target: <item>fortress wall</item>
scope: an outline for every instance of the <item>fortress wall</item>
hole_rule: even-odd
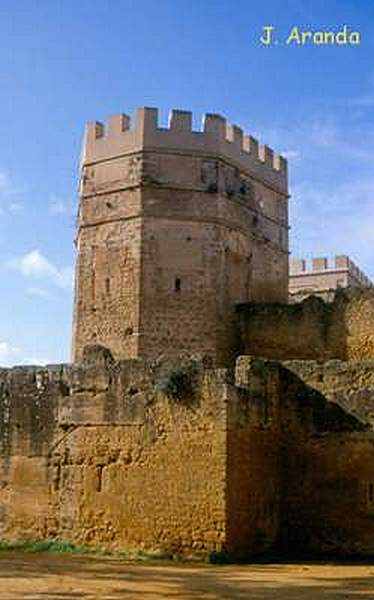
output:
[[[52,531],[56,532],[54,515],[50,509],[49,494],[49,452],[53,446],[57,429],[58,401],[65,393],[65,389],[63,371],[65,367],[60,366],[47,369],[28,367],[0,370],[0,538],[42,538]]]
[[[243,353],[279,360],[296,359],[306,359],[327,360],[331,358],[344,358],[345,352],[345,333],[343,323],[335,318],[333,309],[319,298],[311,297],[301,303],[289,305],[283,304],[251,303],[237,306],[237,312]]]
[[[374,290],[371,288],[364,290],[350,290],[344,312],[344,321],[346,329],[347,360],[366,360],[374,358]]]
[[[228,408],[226,501],[226,512],[227,550],[239,557],[260,555],[273,548],[277,541],[281,522],[280,506],[282,485],[280,467],[281,443],[281,425],[279,405],[280,373],[279,366],[275,363],[267,363],[243,356],[237,359],[235,377],[236,388],[230,389]]]
[[[363,555],[372,555],[374,551],[374,498],[373,494],[374,482],[374,453],[373,446],[374,436],[371,432],[339,432],[327,434],[315,434],[311,436],[291,435],[282,457],[284,478],[287,482],[282,494],[282,522],[280,538],[280,547],[283,551],[300,557],[309,553],[316,554],[321,553]]]
[[[114,363],[104,354],[95,357],[92,362],[76,368],[65,366],[58,372],[53,368],[4,370],[1,374],[2,441],[0,500],[0,537],[13,539],[60,537],[84,544],[143,549],[165,549],[169,551],[192,552],[220,550],[225,540],[225,500],[224,493],[226,442],[225,407],[213,380],[210,384],[211,395],[193,406],[169,399],[154,390],[163,370],[137,362]],[[43,387],[39,387],[39,377],[44,381]]]
[[[374,428],[374,360],[358,361],[341,361],[335,360],[324,363],[313,361],[305,361],[295,360],[284,362],[285,366],[298,376],[306,384],[319,391],[328,399],[339,404],[347,412],[355,416],[365,423],[370,423]]]
[[[349,552],[358,547],[363,553],[372,551],[373,526],[359,496],[350,494],[357,488],[370,500],[373,463],[373,435],[358,421],[305,385],[296,374],[272,362],[240,356],[235,371],[206,369],[202,363],[195,363],[192,379],[194,392],[178,398],[167,397],[159,387],[178,363],[131,361],[115,362],[106,349],[91,347],[85,352],[85,362],[79,365],[40,368],[28,367],[1,371],[0,537],[7,539],[44,538],[58,537],[83,544],[114,548],[154,550],[205,555],[213,551],[225,551],[236,557],[248,556],[265,552],[280,543],[298,545],[291,533],[309,526],[305,549],[324,549],[324,524],[337,529],[335,550]],[[349,526],[343,518],[341,505],[349,509]]]
[[[279,539],[280,551],[300,557],[308,553],[370,555],[374,552],[373,536],[374,530],[374,436],[373,429],[362,419],[344,409],[349,403],[350,389],[346,381],[345,399],[322,394],[312,381],[293,368],[294,363],[302,365],[302,361],[291,361],[285,364],[289,370],[282,372],[280,393],[283,429],[284,435],[281,456],[282,489],[281,494],[281,512],[282,518]],[[321,367],[316,362],[304,362],[311,369]],[[356,385],[364,387],[364,378]],[[335,361],[330,363],[332,368],[334,364],[345,364]],[[339,369],[335,373],[339,378]]]
[[[186,553],[203,553],[221,549],[225,542],[225,501],[224,492],[226,441],[225,408],[221,398],[220,385],[212,376],[209,395],[181,400],[169,399],[154,389],[163,377],[161,365],[137,362],[123,363],[113,370],[103,369],[103,375],[108,378],[106,389],[98,390],[93,398],[90,380],[80,384],[80,391],[74,392],[61,417],[74,428],[69,438],[65,438],[55,454],[55,460],[61,471],[61,486],[52,500],[60,514],[61,537],[72,537],[82,543],[121,548],[139,549]],[[97,397],[97,407],[91,402]]]
[[[296,296],[303,293],[312,292],[320,293],[335,289],[339,287],[352,287],[356,286],[365,287],[371,287],[372,283],[368,277],[357,266],[348,256],[344,255],[336,256],[333,261],[325,257],[313,258],[310,267],[305,259],[290,259],[290,275],[289,286],[290,294]]]
[[[279,225],[269,220],[269,242],[265,249],[261,234],[266,222],[266,217],[259,217],[254,200],[250,195],[240,202],[236,199],[228,199],[225,195],[198,190],[159,189],[152,187],[143,189],[144,225],[142,235],[142,284],[140,300],[141,310],[141,336],[139,352],[140,356],[150,356],[161,352],[174,353],[187,349],[191,352],[202,352],[216,356],[220,364],[227,362],[237,350],[234,311],[235,304],[249,298],[281,300],[287,297],[286,279],[287,267],[286,244],[280,253],[278,235]],[[169,175],[176,178],[179,172],[185,173],[183,161]],[[163,162],[165,174],[176,157],[169,157]],[[255,218],[261,221],[256,232],[253,223]],[[163,172],[159,165],[157,173]],[[180,287],[175,289],[177,279]]]
[[[93,122],[87,128],[81,167],[80,203],[77,233],[77,266],[73,334],[73,362],[80,360],[86,343],[98,343],[110,348],[117,359],[155,356],[183,352],[208,352],[220,365],[227,364],[238,351],[234,308],[236,303],[248,301],[286,301],[288,296],[288,221],[287,162],[217,115],[205,115],[203,131],[191,131],[192,115],[184,111],[171,111],[168,128],[158,126],[156,109],[139,110],[133,123],[124,115],[112,117],[106,127]]]
[[[116,195],[109,195],[106,201],[99,204],[92,198],[86,199],[81,208],[81,227],[78,242],[77,252],[72,359],[77,362],[82,356],[84,346],[88,344],[100,343],[111,347],[113,353],[117,355],[125,352],[129,358],[138,356],[139,332],[139,302],[141,249],[140,244],[141,219],[137,217],[139,210],[139,195],[135,192],[123,192]],[[124,205],[127,212],[132,211],[132,215],[121,216]],[[102,214],[101,209],[103,205],[111,215]]]
[[[156,190],[146,190],[144,194],[146,216],[144,225],[141,306],[141,327],[144,335],[141,341],[140,354],[146,356],[162,352],[177,353],[186,349],[192,352],[206,353],[218,357],[221,363],[232,353],[234,324],[233,319],[235,302],[248,298],[251,293],[252,252],[257,240],[253,240],[249,230],[238,224],[250,218],[247,209],[232,202],[232,206],[227,206],[227,202],[214,195],[208,200],[205,193],[179,192],[178,202],[172,190],[166,194]],[[178,279],[179,288],[175,287]]]
[[[256,179],[266,180],[269,185],[287,194],[287,161],[281,156],[277,155],[267,146],[259,144],[252,136],[244,135],[238,126],[229,124],[222,116],[214,114],[204,114],[202,131],[192,131],[192,115],[189,111],[171,110],[169,117],[169,124],[167,128],[158,126],[158,108],[140,108],[137,112],[134,122],[126,115],[116,115],[111,118],[106,126],[98,122],[89,123],[86,130],[82,156],[82,164],[94,164],[114,157],[128,154],[142,148],[168,150],[219,156],[228,161],[235,163],[237,167],[245,170]]]
[[[297,304],[246,303],[237,307],[238,326],[240,331],[242,353],[280,360],[298,359],[303,360],[317,360],[324,361],[333,359],[350,360],[369,360],[374,358],[374,290],[352,288],[337,292],[333,303],[326,303],[320,298],[312,296]]]
[[[263,498],[260,490],[267,488],[270,495],[274,486],[271,479],[274,474],[274,440],[262,440],[262,407],[249,405],[248,391],[238,395],[229,371],[204,370],[197,364],[195,396],[181,399],[169,398],[157,389],[172,368],[164,363],[133,361],[115,363],[107,352],[99,349],[86,356],[84,365],[38,368],[32,367],[1,371],[1,410],[2,438],[0,496],[0,536],[6,539],[47,538],[56,536],[83,544],[102,545],[113,548],[129,548],[197,554],[230,549],[233,554],[241,554],[248,546],[247,532],[252,530],[253,513],[261,520]],[[233,535],[233,523],[248,523],[240,539]],[[259,453],[245,461],[241,460],[241,451],[248,448]],[[275,534],[276,526],[262,542],[261,548],[268,546]],[[228,471],[232,472],[230,488],[236,492],[229,498],[227,490]],[[271,446],[273,450],[268,459],[261,451]],[[252,430],[254,437],[251,443],[244,439]],[[242,432],[240,440],[234,433],[238,427]],[[265,468],[268,474],[265,482],[262,477]],[[230,416],[227,411],[228,403],[232,405]]]

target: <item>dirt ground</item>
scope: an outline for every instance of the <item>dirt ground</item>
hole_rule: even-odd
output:
[[[232,565],[228,566],[159,564],[149,563],[128,563],[112,560],[65,555],[8,553],[0,552],[0,600],[71,600],[75,599],[126,600],[160,600],[177,598],[184,600],[321,600],[374,600],[374,565],[320,564],[310,564]]]

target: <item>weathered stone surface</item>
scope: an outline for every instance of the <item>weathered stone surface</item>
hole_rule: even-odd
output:
[[[234,313],[235,303],[249,301],[288,301],[288,203],[286,162],[264,146],[261,151],[254,138],[246,138],[238,128],[226,127],[226,121],[217,115],[207,115],[205,132],[193,132],[190,126],[191,114],[173,110],[169,129],[157,127],[157,109],[142,109],[132,126],[120,116],[110,122],[105,133],[102,125],[89,125],[83,151],[81,192],[77,237],[77,254],[73,343],[73,362],[80,360],[85,345],[99,343],[109,347],[116,358],[152,357],[161,354],[200,353],[214,357],[218,364],[225,364],[239,349]]]
[[[5,369],[0,372],[1,453],[0,458],[0,537],[14,539],[56,536],[86,544],[102,545],[114,548],[160,549],[190,555],[222,550],[234,556],[250,556],[278,548],[355,553],[374,553],[374,502],[371,491],[374,480],[374,432],[361,416],[345,412],[346,399],[338,398],[340,406],[323,397],[313,379],[319,377],[319,365],[310,362],[304,384],[294,363],[287,369],[275,362],[240,356],[234,369],[211,369],[192,359],[175,359],[173,364],[161,360],[116,362],[104,348],[92,347],[85,352],[82,364],[74,366]],[[163,390],[168,377],[193,366],[193,392],[168,396]],[[364,374],[356,379],[357,390],[368,381]],[[344,367],[336,366],[336,378]],[[333,362],[329,376],[333,380]]]
[[[325,303],[320,297],[310,296],[302,302],[294,304],[248,303],[237,306],[237,310],[242,352],[248,354],[279,360],[287,360],[294,359],[327,361],[332,359],[349,360],[365,360],[374,359],[374,289],[352,288],[338,291],[332,303]]]
[[[291,259],[290,264],[289,287],[289,302],[298,302],[312,294],[317,296],[327,301],[333,300],[335,292],[338,288],[344,288],[353,287],[366,288],[373,287],[373,283],[357,266],[347,255],[339,255],[334,258],[333,262],[325,257],[313,258],[311,262],[311,269],[307,264],[306,259]]]
[[[125,114],[112,118],[106,130],[97,122],[89,125],[84,146],[78,228],[73,340],[73,365],[0,369],[0,537],[11,539],[58,537],[86,544],[202,555],[221,551],[240,558],[271,551],[374,554],[374,363],[374,304],[374,291],[348,291],[338,294],[331,305],[313,297],[296,306],[286,306],[288,268],[287,163],[217,115],[206,115],[204,132],[192,132],[190,112],[172,111],[168,129],[157,127],[157,110],[142,109],[132,127]],[[286,366],[269,359],[289,361]]]

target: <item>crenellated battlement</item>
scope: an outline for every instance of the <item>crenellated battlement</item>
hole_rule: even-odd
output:
[[[222,158],[254,177],[265,181],[287,195],[287,160],[267,146],[260,144],[252,135],[245,135],[240,127],[228,123],[225,118],[217,114],[204,114],[201,131],[194,131],[192,127],[192,112],[172,109],[169,114],[168,127],[159,127],[158,108],[139,108],[134,119],[124,114],[112,116],[105,125],[100,122],[94,121],[87,124],[82,156],[82,165],[88,165],[134,152],[144,150],[184,153],[191,153]]]
[[[159,121],[158,108],[139,108],[133,118],[123,114],[112,116],[106,124],[94,122],[87,124],[80,184],[80,202],[77,238],[78,253],[76,283],[73,344],[73,361],[79,360],[86,343],[99,343],[108,346],[117,358],[147,357],[201,351],[221,364],[230,361],[237,344],[232,323],[234,305],[249,300],[286,301],[288,294],[288,197],[286,160],[218,114],[204,114],[200,132],[190,111],[171,110],[167,124]]]
[[[371,281],[351,259],[345,255],[334,256],[333,262],[326,257],[316,257],[311,259],[311,265],[309,265],[305,259],[290,259],[290,277],[301,277],[311,275],[315,275],[332,274],[340,272],[344,272],[351,276],[357,283],[366,287],[370,287],[373,285]]]

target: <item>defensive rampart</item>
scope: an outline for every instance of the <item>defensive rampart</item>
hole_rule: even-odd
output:
[[[293,304],[251,303],[242,304],[237,307],[242,353],[279,360],[299,359],[324,361],[333,359],[350,360],[365,360],[374,358],[374,292],[372,288],[352,288],[345,290],[338,290],[332,303],[325,303],[320,297],[310,296],[300,303]]]
[[[288,202],[286,161],[266,146],[262,146],[236,126],[231,126],[219,115],[205,115],[203,131],[192,131],[192,113],[172,110],[167,128],[159,126],[157,109],[141,108],[132,123],[126,115],[114,116],[106,126],[95,122],[88,125],[82,155],[79,215],[77,222],[77,252],[72,349],[72,362],[80,361],[85,345],[99,344],[109,348],[117,359],[156,357],[161,354],[199,353],[210,354],[220,366],[226,365],[236,353],[235,304],[248,301],[288,301]]]
[[[86,352],[84,364],[73,367],[66,365],[43,368],[32,367],[6,370],[0,372],[0,421],[1,433],[0,478],[0,538],[13,539],[58,537],[85,544],[126,549],[158,550],[189,555],[206,555],[215,551],[238,557],[255,555],[280,548],[289,551],[328,551],[366,554],[374,552],[371,489],[373,479],[373,434],[368,425],[324,399],[322,395],[305,385],[297,376],[276,363],[241,357],[234,370],[213,370],[189,359],[184,365],[137,361],[114,362],[109,352],[95,346]]]
[[[287,161],[267,146],[260,144],[253,136],[243,134],[241,127],[227,123],[225,118],[217,114],[205,114],[203,120],[202,131],[192,131],[192,112],[174,109],[170,111],[168,128],[158,127],[158,108],[139,108],[136,117],[132,124],[129,116],[122,114],[113,116],[105,127],[101,122],[94,121],[89,123],[86,129],[86,136],[83,148],[82,164],[89,165],[145,149],[153,150],[157,149],[196,154],[201,153],[206,156],[212,155],[234,163],[252,176],[287,194]]]

